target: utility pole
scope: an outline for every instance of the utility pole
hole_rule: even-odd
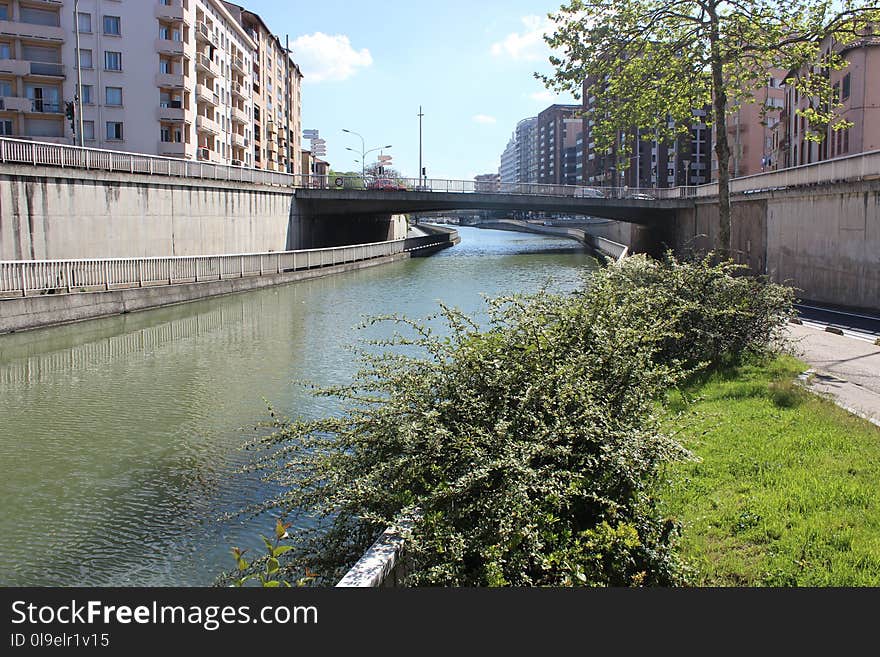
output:
[[[425,179],[422,158],[422,119],[424,115],[422,111],[422,106],[420,106],[418,115],[419,119],[419,171],[418,176],[420,181],[420,185],[424,186],[425,184],[424,177]]]
[[[83,128],[84,124],[83,113],[82,84],[80,45],[80,34],[78,24],[78,10],[79,0],[74,0],[74,25],[75,31],[76,53],[77,87],[76,99],[77,103],[76,111],[78,128],[78,139],[80,147],[84,147],[84,139]]]

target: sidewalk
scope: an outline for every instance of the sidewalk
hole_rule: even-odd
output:
[[[880,427],[880,347],[865,341],[838,335],[814,328],[789,324],[789,334],[792,339],[791,351],[798,357],[810,364],[816,372],[812,384],[813,389],[833,396],[838,404],[865,417]]]

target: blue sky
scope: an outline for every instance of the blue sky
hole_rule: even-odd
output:
[[[549,71],[549,51],[539,35],[546,29],[546,14],[559,8],[561,0],[441,0],[436,2],[387,0],[380,2],[293,2],[277,0],[243,0],[240,4],[257,13],[282,40],[288,34],[295,57],[306,77],[303,87],[303,129],[317,129],[327,143],[327,159],[335,170],[357,170],[356,155],[344,148],[362,149],[359,137],[341,132],[343,127],[363,134],[366,149],[392,144],[393,166],[406,175],[417,176],[419,153],[419,104],[423,109],[423,160],[429,177],[471,179],[475,174],[497,172],[500,156],[518,120],[536,114],[553,102],[575,102],[571,97],[551,95],[533,75],[534,71]],[[368,164],[379,153],[367,155]]]

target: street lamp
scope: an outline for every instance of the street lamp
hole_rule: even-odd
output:
[[[358,153],[361,155],[362,173],[362,178],[365,177],[365,163],[366,161],[365,156],[370,153],[376,151],[392,148],[392,145],[379,146],[368,150],[363,150],[363,139],[361,136],[362,144],[362,150],[358,151],[350,147],[346,147],[346,149],[354,153]],[[348,132],[354,134],[358,134],[345,129],[343,129],[344,132]]]

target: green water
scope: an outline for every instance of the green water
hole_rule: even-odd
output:
[[[397,312],[418,318],[434,312],[439,300],[471,312],[482,308],[482,295],[534,291],[545,285],[558,292],[578,286],[582,272],[597,264],[575,242],[534,235],[461,228],[462,244],[433,256],[295,284],[157,310],[32,332],[0,336],[0,447],[2,511],[0,518],[0,586],[119,586],[210,585],[218,573],[232,566],[230,546],[253,547],[271,528],[271,518],[228,515],[273,493],[258,477],[235,472],[249,457],[238,448],[267,417],[265,399],[285,413],[319,414],[332,411],[332,402],[308,397],[291,381],[307,379],[323,384],[346,382],[355,366],[350,348],[367,335],[355,327],[365,316]]]

